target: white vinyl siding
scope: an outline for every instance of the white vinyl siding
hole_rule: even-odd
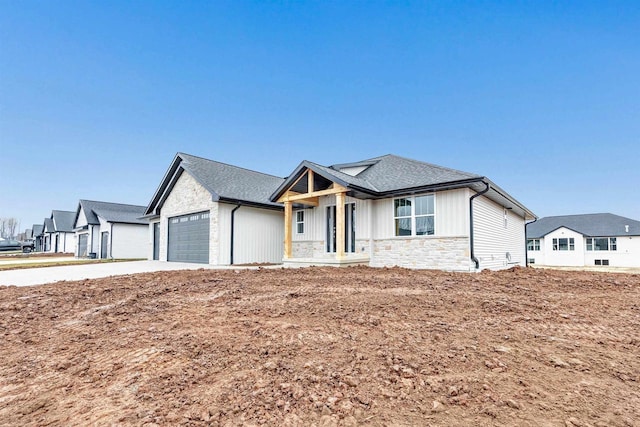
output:
[[[580,266],[585,265],[585,253],[586,249],[583,235],[567,228],[562,227],[544,236],[544,239],[541,239],[541,255],[535,254],[536,265],[563,266]],[[567,245],[567,250],[564,249],[560,250],[560,239],[566,239]],[[574,249],[569,251],[570,239],[574,240]],[[558,249],[553,249],[555,244]],[[564,248],[564,240],[562,243]]]
[[[480,262],[480,269],[499,269],[506,268],[516,265],[525,266],[525,220],[513,212],[496,203],[484,196],[480,196],[473,201],[474,243],[474,254]]]

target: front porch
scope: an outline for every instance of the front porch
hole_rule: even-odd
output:
[[[284,204],[285,210],[283,266],[289,267],[326,266],[342,267],[356,265],[370,265],[370,252],[365,250],[365,245],[360,241],[356,241],[355,225],[356,221],[356,205],[353,199],[347,200],[348,189],[344,186],[314,173],[312,169],[306,169],[289,185],[277,201]],[[300,241],[302,234],[300,228],[300,214],[307,220],[301,227],[314,228],[312,241]]]

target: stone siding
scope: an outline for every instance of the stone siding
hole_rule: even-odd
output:
[[[292,258],[318,258],[320,259],[334,256],[334,253],[326,253],[325,241],[292,241]],[[356,239],[355,251],[355,255],[369,255],[369,239]]]
[[[203,187],[188,173],[184,172],[177,181],[174,187],[161,208],[160,231],[160,249],[159,258],[163,261],[167,261],[167,251],[168,219],[176,216],[205,211],[210,211],[209,263],[217,265],[219,260],[218,227],[218,203],[212,201],[212,197],[208,190]]]
[[[465,237],[452,237],[444,238],[429,237],[425,238],[409,238],[405,239],[401,238],[374,240],[374,253],[371,259],[371,267],[388,267],[397,266],[409,268],[428,269],[436,269],[454,271],[470,271],[471,263],[469,249],[469,239]]]

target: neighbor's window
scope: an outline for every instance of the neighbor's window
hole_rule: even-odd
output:
[[[560,250],[561,251],[574,251],[575,249],[575,242],[574,238],[554,238],[553,241],[553,250],[556,251]]]
[[[296,228],[297,234],[303,234],[304,232],[304,211],[297,211],[296,214]]]
[[[433,235],[435,232],[435,199],[434,195],[426,195],[424,196],[416,196],[400,198],[394,200],[394,210],[395,236],[404,236]]]
[[[527,250],[532,251],[539,251],[540,249],[540,239],[528,239],[527,242]]]
[[[586,247],[587,251],[617,251],[617,238],[612,237],[610,238],[587,238],[586,243]]]

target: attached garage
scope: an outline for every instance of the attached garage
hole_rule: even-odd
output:
[[[168,225],[168,261],[201,263],[209,264],[209,248],[210,212],[201,212],[192,214],[178,216],[169,218]]]
[[[148,219],[151,225],[147,233],[149,240],[148,257],[162,261],[204,263],[215,265],[278,263],[282,260],[284,233],[282,204],[270,201],[271,194],[285,181],[281,178],[178,152],[145,212],[144,217]]]

